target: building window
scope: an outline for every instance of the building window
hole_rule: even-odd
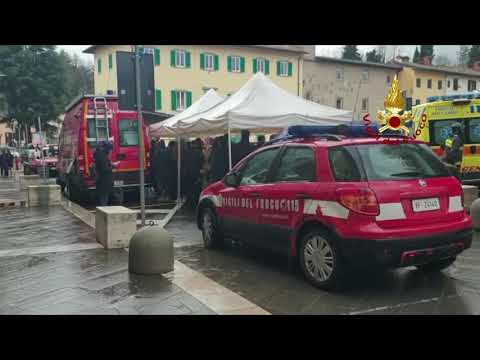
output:
[[[292,74],[292,65],[290,62],[286,61],[279,61],[277,64],[277,75],[280,76],[284,77],[291,76]]]
[[[237,56],[231,56],[230,59],[230,71],[233,72],[237,72],[237,73],[241,72],[241,57]]]
[[[175,67],[186,67],[186,52],[181,50],[177,50],[175,53]]]
[[[472,91],[476,90],[476,81],[474,80],[468,80],[468,91]]]
[[[344,78],[344,73],[342,68],[337,68],[336,73],[336,79],[339,80],[343,80]]]
[[[453,90],[458,90],[459,88],[458,82],[458,78],[454,78],[453,81]]]
[[[363,70],[362,75],[362,80],[364,81],[368,81],[369,78],[369,74],[368,69],[364,69],[366,70]]]
[[[113,67],[113,56],[114,55],[110,54],[108,56],[109,69],[112,69]]]
[[[432,79],[428,79],[427,82],[427,88],[431,89],[432,87]]]
[[[254,73],[259,72],[266,73],[266,60],[262,58],[257,58],[256,61],[256,69],[254,69]],[[255,66],[255,63],[254,64]]]
[[[438,89],[441,90],[442,88],[442,80],[438,80]]]
[[[205,70],[210,71],[214,70],[214,56],[211,54],[205,54]]]
[[[391,78],[388,74],[387,76],[387,84],[390,84],[391,82]]]
[[[173,90],[171,95],[172,105],[172,110],[175,111],[182,111],[189,107],[191,105],[192,99],[192,93],[188,91],[180,90]]]
[[[336,104],[336,108],[339,109],[343,109],[343,98],[339,97],[337,97]]]
[[[97,62],[97,70],[98,74],[100,74],[102,69],[101,70],[101,66],[102,64],[101,59],[98,59]]]
[[[363,111],[367,112],[368,110],[368,98],[363,98],[362,101],[362,111]]]
[[[416,87],[419,88],[421,87],[421,80],[422,79],[418,78],[416,80]]]
[[[418,99],[415,100],[415,105],[419,105],[420,104],[420,100]]]
[[[447,80],[447,88],[450,88],[451,86],[451,84],[450,80]]]

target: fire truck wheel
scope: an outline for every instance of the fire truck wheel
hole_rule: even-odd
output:
[[[300,266],[304,275],[309,282],[316,287],[327,290],[340,289],[343,282],[346,271],[346,265],[343,260],[336,244],[321,228],[313,229],[304,235],[301,239],[299,250],[299,258]]]
[[[204,245],[207,249],[220,248],[223,242],[223,239],[218,226],[218,220],[214,210],[209,207],[205,207],[202,211],[201,216],[201,224],[202,234]]]
[[[429,263],[421,265],[416,265],[417,269],[427,272],[435,272],[440,271],[448,267],[454,263],[456,259],[456,257],[450,257],[452,258],[448,258],[439,260]]]

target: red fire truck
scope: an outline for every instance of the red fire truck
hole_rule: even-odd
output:
[[[102,141],[109,141],[114,145],[111,154],[111,161],[117,163],[113,172],[114,190],[123,195],[123,191],[136,191],[139,187],[139,175],[140,163],[138,141],[139,143],[137,115],[136,111],[127,111],[119,110],[117,96],[103,96],[85,95],[76,99],[67,107],[62,130],[59,137],[59,151],[57,167],[58,176],[57,183],[62,186],[65,195],[73,201],[89,198],[94,200],[95,180],[93,171],[94,163],[94,155],[97,144]],[[145,184],[148,185],[149,151],[148,129],[143,123],[143,132],[145,148]]]

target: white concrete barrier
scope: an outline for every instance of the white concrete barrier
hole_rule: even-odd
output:
[[[468,210],[469,210],[472,204],[478,197],[478,188],[477,186],[467,185],[462,185],[462,188],[464,196],[464,207]]]
[[[18,179],[19,183],[19,189],[22,190],[27,190],[28,186],[35,185],[40,185],[41,183],[41,179],[39,175],[19,175]]]
[[[122,206],[110,206],[106,207],[96,207],[95,221],[96,237],[98,243],[103,245],[105,249],[120,248],[124,248],[129,247],[130,240],[137,230],[137,223],[136,225],[137,216],[136,212]]]
[[[29,207],[42,206],[52,206],[61,204],[61,189],[59,185],[30,185],[27,189],[27,202]]]

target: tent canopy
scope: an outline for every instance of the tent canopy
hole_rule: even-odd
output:
[[[241,88],[230,97],[207,110],[183,117],[170,126],[169,130],[177,136],[208,136],[226,133],[230,128],[231,132],[247,129],[253,132],[276,132],[293,125],[334,125],[350,123],[353,119],[351,111],[338,109],[318,104],[294,95],[279,87],[262,73],[258,73]]]
[[[199,99],[195,102],[189,107],[180,113],[160,123],[154,124],[150,126],[150,134],[153,136],[175,136],[175,132],[174,127],[180,120],[185,119],[193,115],[204,112],[212,108],[212,107],[225,100],[225,97],[218,95],[214,89],[210,89]]]

